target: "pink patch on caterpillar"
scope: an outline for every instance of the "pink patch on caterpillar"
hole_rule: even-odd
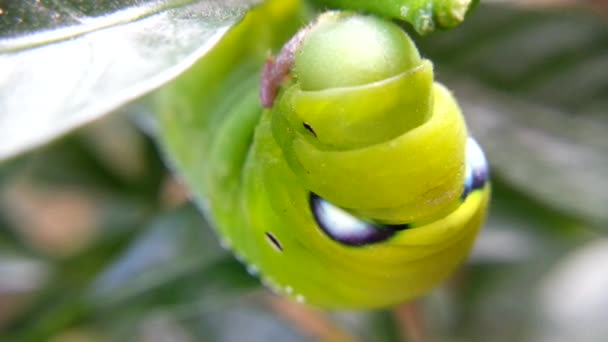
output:
[[[263,108],[271,108],[278,93],[279,88],[281,84],[289,74],[294,63],[294,57],[296,49],[300,46],[305,35],[310,29],[310,25],[297,32],[282,48],[276,58],[269,56],[266,60],[263,68],[260,86],[260,97]]]

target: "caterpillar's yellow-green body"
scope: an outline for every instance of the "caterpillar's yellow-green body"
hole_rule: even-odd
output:
[[[468,253],[485,215],[489,194],[485,161],[476,143],[468,137],[465,124],[457,104],[448,90],[433,81],[431,63],[413,53],[412,62],[396,66],[397,73],[368,83],[365,75],[357,80],[330,79],[326,82],[300,82],[308,76],[306,70],[285,82],[271,109],[263,110],[258,98],[259,72],[265,53],[250,41],[254,37],[272,46],[280,46],[287,37],[277,38],[272,25],[284,27],[296,17],[298,3],[294,1],[271,1],[256,10],[186,75],[182,76],[160,93],[161,133],[166,136],[176,164],[203,204],[223,243],[273,290],[299,301],[330,308],[372,308],[389,306],[422,294],[442,280],[461,263]],[[404,34],[404,51],[411,51],[411,41]],[[307,66],[306,56],[299,65],[296,55],[296,70]],[[371,71],[372,77],[394,70]],[[374,24],[381,19],[361,18]],[[338,82],[356,82],[352,87]],[[305,37],[302,55],[307,54]],[[340,21],[343,15],[333,15]]]

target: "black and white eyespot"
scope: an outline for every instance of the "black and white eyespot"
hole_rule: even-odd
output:
[[[311,210],[316,221],[321,230],[332,239],[343,244],[353,246],[360,246],[380,242],[391,238],[398,230],[402,230],[409,227],[407,224],[394,226],[384,225],[362,220],[354,216],[345,210],[336,206],[315,194],[311,192],[310,199]]]
[[[466,148],[466,169],[465,184],[462,199],[466,198],[472,191],[483,188],[489,178],[489,169],[487,160],[480,146],[473,137],[468,137]]]

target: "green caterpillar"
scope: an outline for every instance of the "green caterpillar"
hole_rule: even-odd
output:
[[[339,12],[324,13],[314,24],[297,34],[267,66],[261,78],[260,71],[267,52],[257,44],[280,47],[296,29],[291,23],[305,16],[296,1],[271,1],[255,10],[194,67],[159,92],[160,134],[164,137],[174,165],[179,169],[218,232],[221,242],[271,289],[295,300],[329,308],[374,308],[390,306],[423,294],[451,273],[467,255],[485,215],[490,189],[487,164],[480,148],[468,134],[458,106],[448,90],[433,80],[432,62],[421,58],[411,39],[395,24],[375,17]],[[272,27],[285,28],[280,33]]]

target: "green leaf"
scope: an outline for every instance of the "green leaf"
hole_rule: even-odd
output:
[[[478,0],[379,0],[375,1],[359,0],[313,0],[319,7],[324,8],[327,4],[333,8],[362,11],[382,16],[386,16],[392,18],[408,22],[420,34],[427,34],[432,32],[439,28],[444,29],[452,28],[460,24],[471,9],[477,4]]]
[[[0,82],[0,131],[3,140],[0,146],[0,160],[42,144],[78,126],[98,118],[174,78],[207,52],[240,17],[258,0],[213,1],[209,0],[179,0],[157,1],[123,0],[97,2],[67,1],[16,1],[0,2],[0,63],[5,71]]]
[[[603,18],[581,10],[557,11],[526,10],[496,5],[479,7],[461,27],[420,40],[421,48],[435,63],[439,80],[444,82],[456,93],[473,134],[485,149],[494,174],[528,195],[567,214],[577,216],[599,227],[605,227],[608,217],[606,206],[608,199],[608,142],[604,135],[607,130],[608,90],[608,26]]]

